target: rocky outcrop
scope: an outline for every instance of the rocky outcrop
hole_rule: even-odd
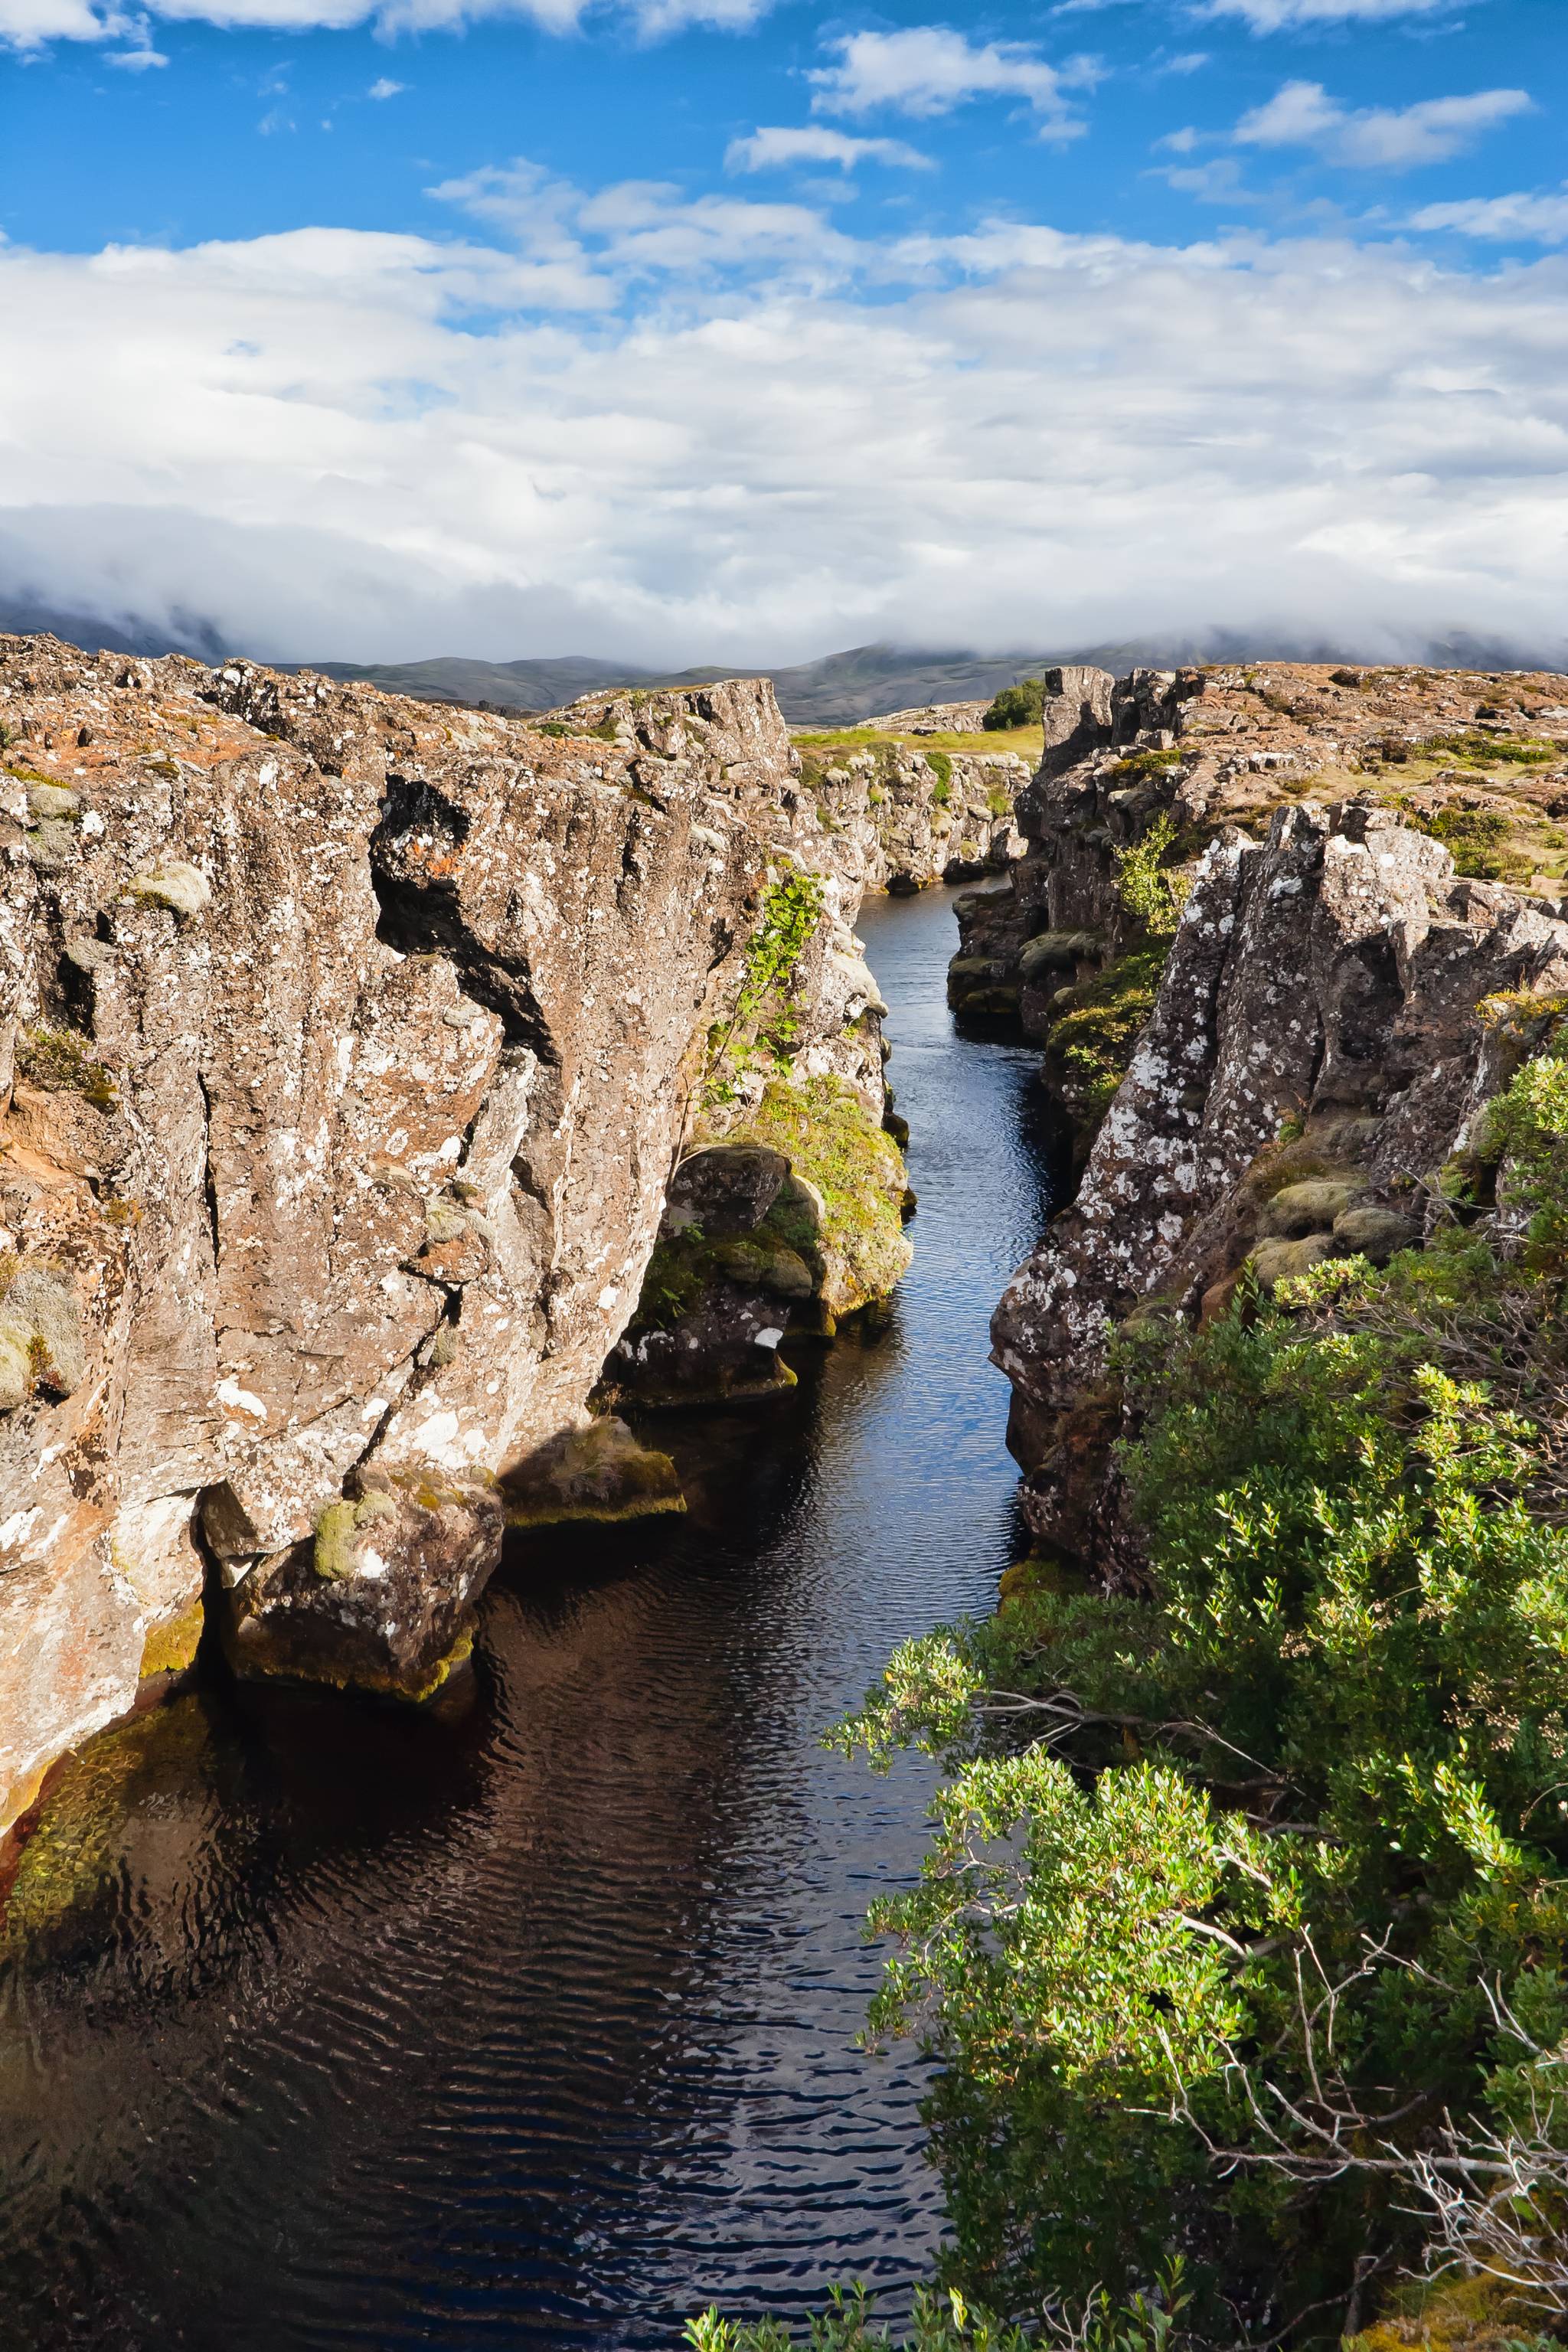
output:
[[[839,1319],[889,1295],[910,1257],[901,1223],[913,1203],[898,1147],[843,1083],[818,1078],[802,1087],[773,1085],[721,1143],[697,1150],[676,1171],[638,1310],[605,1367],[606,1397],[647,1407],[762,1400],[795,1381],[778,1350],[787,1333],[830,1339]]]
[[[1455,714],[1402,735],[1399,763],[1371,755],[1379,712],[1328,731],[1320,714],[1294,715],[1271,763],[1199,672],[1117,686],[1111,725],[1136,730],[1062,768],[1047,760],[1020,810],[1031,853],[968,918],[978,943],[1047,1038],[1084,986],[1080,962],[1100,956],[1106,977],[1151,960],[1150,1013],[1099,1129],[1076,1196],[1011,1283],[994,1318],[994,1358],[1014,1382],[1009,1440],[1025,1470],[1025,1509],[1036,1532],[1116,1577],[1135,1573],[1135,1542],[1120,1522],[1106,1454],[1120,1423],[1104,1371],[1111,1328],[1147,1300],[1193,1318],[1218,1312],[1248,1263],[1265,1286],[1326,1256],[1386,1256],[1421,1238],[1440,1166],[1467,1146],[1479,1109],[1501,1083],[1494,1007],[1568,991],[1568,900],[1456,872],[1449,846],[1400,817],[1406,776],[1387,784],[1387,769],[1436,763],[1453,740]],[[1457,792],[1506,807],[1528,853],[1550,845],[1539,825],[1568,749],[1568,697],[1539,681],[1523,726],[1480,742]],[[1164,846],[1130,892],[1127,853],[1152,837]],[[1150,891],[1171,890],[1169,943],[1150,928]],[[1318,797],[1335,780],[1345,797]]]
[[[633,1311],[711,1048],[754,978],[753,935],[781,877],[810,876],[811,921],[787,977],[788,1011],[766,1068],[731,1070],[714,1119],[740,1118],[782,1074],[841,1088],[876,1119],[884,1102],[875,989],[849,929],[865,877],[852,832],[826,827],[765,683],[590,700],[536,726],[255,668],[86,656],[49,640],[0,639],[0,1827],[26,1804],[48,1760],[132,1704],[144,1671],[165,1675],[195,1648],[205,1583],[235,1666],[419,1696],[459,1656],[509,1510],[537,1517],[542,1493],[597,1517],[615,1507],[614,1463],[567,1458],[602,1365]]]
[[[956,733],[982,733],[985,711],[991,707],[988,698],[977,699],[921,706],[891,712],[859,722],[865,728],[897,735],[921,735]]]
[[[1027,846],[1014,819],[1016,804],[1031,778],[1029,764],[1013,751],[951,751],[891,741],[881,746],[807,744],[800,753],[802,783],[814,798],[825,828],[842,838],[847,853],[870,888],[912,893],[939,879],[953,883],[1007,867]]]

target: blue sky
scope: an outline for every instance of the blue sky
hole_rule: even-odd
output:
[[[1054,645],[1204,625],[1361,632],[1372,651],[1456,626],[1555,641],[1568,633],[1568,48],[1563,0],[1092,0],[965,15],[710,0],[493,9],[439,0],[188,0],[146,12],[116,0],[0,0],[6,170],[0,190],[0,584],[119,614],[209,614],[233,642],[280,656],[606,650],[662,659],[799,657],[858,639]]]

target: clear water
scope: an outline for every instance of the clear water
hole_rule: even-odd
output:
[[[478,1677],[466,1698],[426,1718],[273,1694],[203,1693],[136,1722],[91,1748],[62,1790],[60,1858],[78,1899],[11,1944],[0,1998],[0,2345],[285,2352],[302,2347],[671,2347],[693,2308],[800,2315],[833,2279],[865,2276],[896,2315],[941,2238],[940,2196],[922,2154],[917,2055],[868,2056],[856,2042],[880,1961],[858,1932],[868,1900],[917,1866],[931,1773],[912,1759],[881,1780],[818,1745],[901,1637],[955,1612],[986,1610],[1016,1543],[1004,1383],[985,1360],[991,1306],[1044,1222],[1046,1170],[1028,1117],[1029,1054],[955,1036],[943,1000],[951,894],[869,904],[860,924],[890,1013],[898,1101],[911,1125],[916,1258],[888,1323],[816,1356],[792,1398],[746,1413],[657,1424],[688,1473],[690,1516],[651,1530],[521,1549],[486,1600]]]

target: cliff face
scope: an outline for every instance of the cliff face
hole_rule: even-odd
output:
[[[881,1114],[881,1054],[872,985],[849,931],[863,880],[852,844],[823,827],[765,683],[616,699],[534,726],[235,666],[91,659],[48,640],[0,640],[0,1827],[27,1802],[47,1764],[194,1654],[205,1585],[236,1665],[413,1694],[435,1684],[464,1644],[473,1595],[496,1559],[507,1506],[572,1430],[637,1296],[715,1025],[734,1010],[760,909],[779,873],[811,872],[818,918],[792,972],[792,1065]]]
[[[1136,1542],[1120,1524],[1108,1456],[1118,1408],[1103,1380],[1110,1329],[1144,1300],[1193,1318],[1219,1311],[1248,1263],[1264,1286],[1331,1255],[1386,1257],[1429,1229],[1442,1166],[1472,1141],[1478,1110],[1505,1082],[1535,1005],[1568,991],[1568,908],[1557,874],[1534,872],[1535,889],[1456,871],[1456,861],[1528,877],[1565,845],[1551,820],[1568,786],[1568,689],[1561,679],[1379,677],[1311,672],[1274,678],[1264,695],[1222,675],[1135,676],[1110,695],[1100,743],[1066,764],[1049,751],[1019,812],[1031,845],[1006,888],[971,908],[969,948],[987,950],[1060,1087],[1063,1055],[1051,1049],[1124,974],[1141,972],[1148,987],[1125,1076],[1085,1124],[1097,1129],[1076,1197],[1008,1287],[994,1320],[995,1359],[1015,1384],[1010,1441],[1025,1469],[1025,1507],[1037,1532],[1115,1574],[1136,1574]]]

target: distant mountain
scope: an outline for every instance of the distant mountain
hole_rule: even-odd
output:
[[[1090,664],[1121,674],[1137,666],[1169,667],[1187,663],[1281,660],[1369,663],[1368,649],[1342,641],[1263,641],[1216,629],[1177,638],[1132,639],[1067,650],[979,655],[972,651],[916,651],[877,643],[811,662],[769,669],[785,719],[800,727],[847,725],[888,709],[989,698],[1004,687],[1061,662]],[[590,693],[618,687],[689,686],[763,671],[702,666],[670,674],[579,656],[489,664],[455,657],[400,665],[306,664],[338,678],[363,678],[416,698],[488,702],[505,709],[546,709]],[[1494,670],[1568,664],[1568,646],[1546,655],[1458,632],[1405,657],[1429,667]]]
[[[1169,637],[1144,637],[1066,649],[978,654],[971,650],[913,650],[879,643],[781,667],[700,666],[671,673],[591,656],[537,657],[494,663],[456,656],[403,663],[360,664],[333,661],[276,664],[288,671],[310,668],[339,679],[361,679],[416,698],[537,711],[553,709],[585,694],[618,687],[689,686],[748,675],[771,675],[785,718],[795,726],[841,726],[894,709],[986,698],[1016,680],[1063,661],[1093,664],[1121,674],[1134,667],[1221,661],[1313,660],[1366,664],[1379,656],[1343,639],[1261,638],[1213,628]],[[178,614],[169,623],[111,623],[29,599],[0,597],[0,632],[48,633],[86,647],[141,655],[182,651],[211,662],[234,650],[199,616]],[[1568,666],[1568,644],[1545,651],[1456,631],[1402,656],[1429,667],[1484,669]]]
[[[875,644],[809,663],[768,669],[786,719],[795,725],[844,724],[896,706],[984,698],[1060,656],[917,652]],[[391,691],[423,698],[490,703],[508,709],[543,709],[610,688],[696,685],[764,672],[763,664],[745,668],[704,665],[676,672],[657,671],[582,656],[521,660],[497,665],[452,656],[405,664],[359,665],[331,662],[305,665],[339,679],[362,678]]]

